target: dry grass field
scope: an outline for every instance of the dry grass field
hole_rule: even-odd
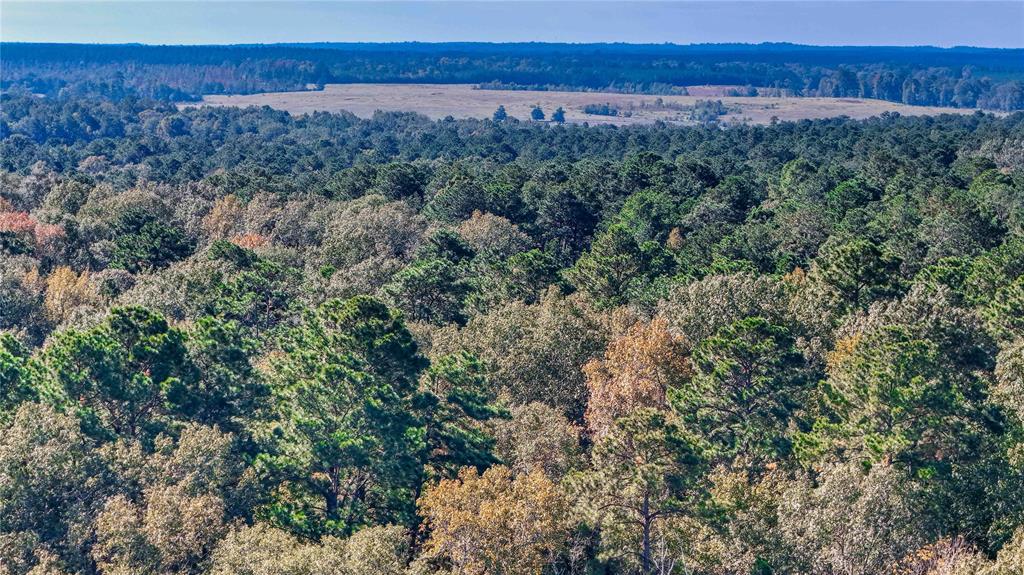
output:
[[[237,106],[268,106],[295,114],[323,111],[335,112],[345,110],[362,117],[370,117],[376,110],[417,112],[434,119],[450,116],[457,118],[489,118],[499,105],[503,105],[511,116],[527,121],[533,105],[540,105],[548,116],[559,106],[564,107],[567,121],[622,125],[651,123],[657,121],[685,124],[690,123],[690,109],[697,100],[710,98],[722,101],[730,112],[718,118],[723,122],[769,123],[773,117],[783,121],[848,116],[859,120],[888,112],[897,112],[904,115],[932,115],[946,113],[972,113],[974,110],[913,106],[876,100],[823,98],[734,97],[718,96],[716,87],[691,87],[689,96],[664,96],[584,92],[532,91],[520,90],[502,91],[477,89],[471,85],[403,84],[329,84],[321,91],[265,93],[249,95],[207,96],[200,105]],[[619,110],[619,116],[603,116],[584,113],[584,106],[607,104]]]

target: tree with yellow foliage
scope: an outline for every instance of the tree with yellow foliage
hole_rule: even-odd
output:
[[[430,533],[423,550],[422,559],[445,561],[456,575],[517,575],[540,574],[567,539],[567,502],[561,490],[539,470],[517,477],[505,466],[493,466],[481,475],[473,468],[463,468],[456,480],[444,480],[426,491],[419,501],[419,510]]]
[[[46,280],[46,291],[44,303],[47,314],[52,321],[59,324],[68,319],[77,308],[85,305],[98,304],[100,300],[98,292],[92,281],[88,269],[77,275],[70,267],[62,266],[55,269]]]
[[[609,345],[602,359],[592,360],[583,367],[590,395],[585,416],[588,427],[596,438],[606,434],[617,419],[645,407],[661,409],[665,407],[667,390],[677,387],[691,376],[691,368],[684,339],[669,332],[667,321],[658,318],[649,323],[638,323]]]

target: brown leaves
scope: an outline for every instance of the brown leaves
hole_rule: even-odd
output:
[[[203,218],[202,225],[203,230],[213,239],[222,239],[232,236],[244,218],[245,209],[240,200],[235,195],[228,195],[216,200],[210,212]]]
[[[638,323],[609,345],[602,359],[591,361],[584,366],[590,397],[585,417],[590,431],[597,437],[604,436],[616,419],[644,407],[665,408],[667,390],[677,386],[691,376],[692,372],[685,340],[670,333],[666,320],[658,318],[649,323]]]

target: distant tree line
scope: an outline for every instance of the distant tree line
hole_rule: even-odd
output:
[[[323,44],[251,46],[161,46],[4,43],[0,81],[4,87],[23,86],[33,92],[53,96],[144,97],[170,101],[193,100],[204,94],[239,93],[306,89],[328,83],[388,82],[399,83],[476,83],[492,88],[572,89],[665,94],[680,93],[683,86],[709,84],[760,87],[770,92],[798,96],[865,97],[912,104],[1011,110],[1024,108],[1024,51],[1005,49],[872,48],[868,47],[827,48],[778,44],[756,45],[602,45],[518,44]]]

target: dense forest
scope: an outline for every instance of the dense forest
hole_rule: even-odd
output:
[[[754,127],[594,127],[486,120],[434,121],[412,114],[293,116],[266,108],[179,108],[146,98],[42,98],[16,87],[0,98],[0,573],[7,575],[442,575],[605,574],[1020,575],[1024,565],[1024,114],[819,120]],[[155,87],[153,71],[121,78],[143,93]],[[193,69],[185,67],[166,84],[193,91]],[[106,71],[123,65],[106,55],[89,61]]]
[[[633,45],[629,44],[503,44],[469,43],[320,44],[208,46],[97,45],[4,43],[0,81],[4,87],[22,86],[37,94],[114,97],[145,97],[171,101],[194,100],[205,94],[240,93],[307,89],[329,83],[472,83],[494,88],[593,90],[671,94],[688,85],[736,85],[748,92],[804,96],[872,98],[910,104],[1010,110],[1024,109],[1024,49],[897,47],[821,47],[786,44]]]

